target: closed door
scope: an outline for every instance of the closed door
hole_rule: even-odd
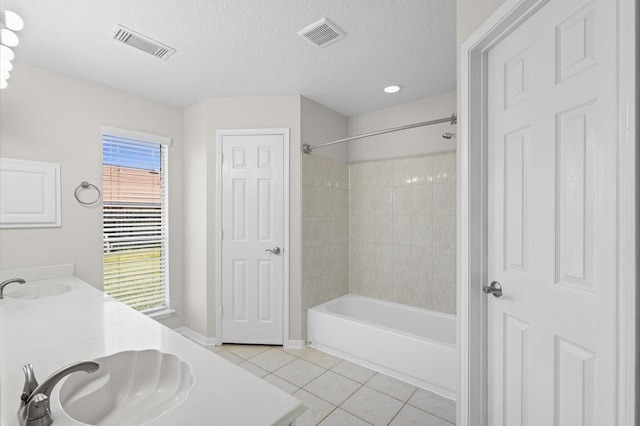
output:
[[[284,135],[248,131],[247,134],[222,134],[222,242],[221,246],[222,284],[222,342],[283,345],[283,333],[284,239]]]
[[[616,420],[616,334],[617,279],[616,274],[617,167],[616,158],[616,6],[612,0],[552,0],[489,51],[488,84],[488,279],[497,283],[488,290],[488,348],[489,424],[493,426],[614,425]]]

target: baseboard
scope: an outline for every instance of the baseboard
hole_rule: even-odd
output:
[[[306,347],[306,341],[302,340],[289,340],[287,344],[286,343],[285,348],[292,349],[302,349]]]
[[[207,337],[193,330],[188,327],[182,326],[183,327],[178,327],[173,330],[177,332],[198,344],[206,347],[215,346],[217,343],[217,339],[214,337]]]

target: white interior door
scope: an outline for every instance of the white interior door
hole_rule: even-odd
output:
[[[222,342],[283,345],[284,251],[284,193],[285,189],[284,174],[285,135],[247,131],[247,134],[223,134],[221,143],[222,161],[222,242],[221,246],[222,306]]]
[[[502,296],[488,294],[488,424],[493,426],[614,425],[616,420],[616,336],[617,288],[616,267],[617,195],[616,80],[616,7],[610,0],[552,0],[489,51],[488,65],[488,278],[501,284]]]

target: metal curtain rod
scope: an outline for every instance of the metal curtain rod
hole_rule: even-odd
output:
[[[393,128],[371,132],[366,134],[358,135],[330,142],[314,145],[304,144],[302,147],[302,152],[309,155],[314,149],[335,144],[346,142],[357,139],[403,130],[420,127],[436,124],[448,122],[452,125],[457,124],[457,118],[454,112],[450,117],[411,124]]]

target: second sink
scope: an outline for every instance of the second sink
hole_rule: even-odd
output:
[[[156,419],[185,400],[194,381],[190,371],[190,366],[176,356],[155,350],[126,351],[96,359],[101,368],[91,375],[77,374],[68,377],[60,389],[60,402],[64,411],[72,418],[85,424],[106,426],[110,425],[125,426],[141,425]]]

